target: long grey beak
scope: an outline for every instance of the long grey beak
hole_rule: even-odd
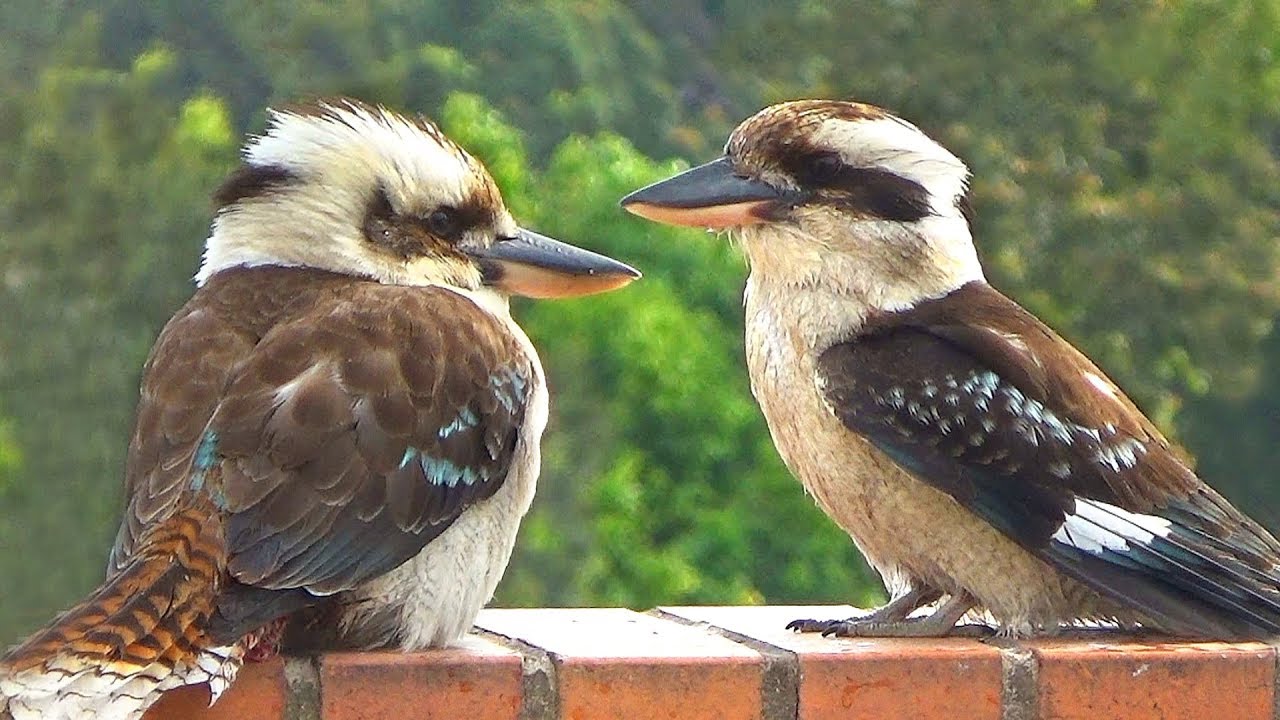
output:
[[[621,206],[629,212],[654,221],[668,224],[719,229],[770,221],[770,211],[787,198],[786,193],[762,181],[735,175],[730,158],[723,157],[632,192],[620,201]]]
[[[482,267],[485,283],[509,293],[536,298],[550,298],[580,296],[604,292],[622,287],[641,276],[637,270],[610,257],[577,247],[525,229],[519,229],[514,237],[499,239],[486,249],[470,253]]]

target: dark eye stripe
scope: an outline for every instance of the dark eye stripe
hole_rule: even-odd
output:
[[[489,228],[496,220],[495,214],[496,209],[492,204],[488,203],[477,197],[472,197],[455,207],[444,208],[452,213],[455,237],[459,237],[467,231],[479,228]]]
[[[297,182],[299,178],[295,173],[281,166],[244,164],[227,177],[218,189],[214,192],[213,199],[217,208],[222,208],[252,198],[265,196]]]
[[[804,163],[800,163],[796,170],[796,176],[803,185],[810,187],[826,187],[837,181],[841,172],[845,166],[839,154],[834,152],[817,152],[810,155]]]
[[[390,199],[388,192],[384,186],[379,185],[370,200],[366,209],[366,218],[374,218],[389,222],[396,217],[396,213]]]
[[[483,198],[473,197],[456,206],[443,205],[425,210],[396,210],[386,187],[379,183],[367,202],[363,223],[364,234],[370,242],[380,245],[406,258],[429,252],[441,252],[441,246],[457,245],[470,230],[487,230],[493,227],[498,209]],[[430,246],[435,246],[437,250],[430,250]]]
[[[789,153],[782,167],[805,188],[816,191],[819,201],[831,204],[862,216],[902,222],[913,222],[934,214],[930,205],[928,191],[919,183],[884,169],[854,167],[841,162],[837,154],[823,149]]]
[[[930,205],[929,193],[920,183],[881,169],[844,167],[827,187],[833,200],[847,208],[867,215],[893,221],[913,222],[934,214]]]
[[[455,207],[444,206],[433,209],[423,217],[414,219],[422,228],[434,235],[448,241],[459,241],[469,230],[488,228],[496,221],[494,207],[477,200],[470,199]]]
[[[443,239],[456,240],[465,228],[459,221],[458,212],[452,208],[442,207],[432,212],[422,221],[426,230],[434,235]]]
[[[362,226],[365,237],[371,242],[390,247],[395,244],[395,224],[397,217],[385,187],[379,185],[368,202]]]

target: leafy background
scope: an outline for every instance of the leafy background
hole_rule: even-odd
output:
[[[142,360],[161,325],[188,295],[210,217],[209,193],[234,165],[243,134],[262,130],[268,104],[340,92],[431,116],[491,166],[517,216],[531,227],[615,255],[643,268],[647,278],[623,292],[582,300],[516,306],[548,366],[555,402],[540,490],[496,602],[526,605],[876,601],[881,591],[851,543],[820,514],[782,467],[749,395],[741,348],[743,261],[718,238],[657,227],[621,213],[615,200],[633,188],[715,154],[731,126],[767,103],[804,96],[853,97],[895,109],[953,148],[975,169],[976,237],[993,281],[1081,345],[1197,456],[1202,474],[1271,528],[1280,522],[1280,335],[1274,331],[1280,308],[1280,67],[1280,3],[1273,0],[926,3],[909,0],[704,0],[366,1],[6,0],[0,7],[0,578],[0,644],[19,638],[99,581],[120,508],[121,472]]]

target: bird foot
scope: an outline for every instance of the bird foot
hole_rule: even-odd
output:
[[[244,641],[245,649],[244,662],[264,662],[276,656],[280,652],[284,630],[287,622],[287,618],[281,617],[269,623],[258,630],[245,636]]]
[[[993,635],[996,631],[987,625],[970,623],[945,626],[941,623],[933,622],[931,617],[889,621],[857,617],[845,619],[823,620],[802,619],[789,622],[786,628],[802,633],[817,632],[826,637],[847,637],[854,638],[893,637],[903,638],[916,637],[962,637],[985,638]]]
[[[987,637],[995,633],[994,629],[982,624],[957,624],[961,617],[973,607],[974,601],[965,594],[958,594],[951,597],[932,614],[922,617],[906,617],[903,608],[910,604],[897,600],[863,617],[824,621],[807,619],[796,620],[787,624],[786,628],[800,632],[819,632],[826,637]],[[936,592],[929,591],[920,593],[913,601],[925,598],[932,599],[938,597]]]
[[[911,613],[941,597],[941,593],[929,587],[921,585],[914,587],[906,593],[894,599],[864,616],[855,618],[828,620],[798,619],[787,624],[787,629],[803,633],[818,632],[826,636],[832,635],[832,628],[838,625],[848,623],[864,623],[881,624],[887,621],[897,622],[905,620]]]
[[[844,620],[835,619],[829,620],[803,619],[794,620],[786,624],[786,629],[801,633],[822,633],[825,637],[833,627],[840,624],[856,622],[859,618],[851,618]]]

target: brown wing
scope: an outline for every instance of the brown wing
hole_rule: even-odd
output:
[[[1195,477],[1138,409],[1087,359],[1023,309],[984,284],[973,284],[911,310],[875,318],[860,337],[825,350],[819,361],[819,384],[837,417],[915,475],[943,491],[1019,543],[1100,592],[1142,609],[1169,629],[1205,634],[1252,634],[1280,630],[1280,544]]]
[[[126,463],[125,486],[126,507],[109,565],[109,574],[125,568],[145,527],[172,515],[185,490],[193,453],[232,373],[252,351],[257,339],[254,333],[228,323],[213,305],[199,294],[169,322],[144,366],[137,417]]]
[[[403,288],[348,280],[323,292],[298,291],[308,302],[280,299],[281,316],[259,328],[232,328],[225,320],[201,342],[165,333],[149,366],[139,416],[139,433],[159,431],[160,441],[148,435],[135,442],[128,512],[115,562],[127,556],[136,531],[128,529],[165,512],[183,492],[205,493],[225,515],[229,585],[224,591],[220,634],[230,637],[273,619],[280,609],[349,588],[398,566],[446,529],[466,507],[495,493],[507,475],[528,395],[536,379],[531,361],[496,319],[456,293],[441,289]],[[186,376],[176,369],[201,367],[191,356],[207,346],[222,348],[221,358],[240,352],[227,366],[205,367],[202,378]],[[202,327],[199,311],[175,322],[172,332]],[[290,601],[277,608],[261,590],[278,591]],[[206,388],[218,386],[210,404]]]
[[[917,328],[963,349],[988,368],[1018,387],[1021,392],[1066,416],[1100,426],[1109,424],[1125,435],[1167,445],[1166,441],[1145,416],[1096,365],[1028,311],[985,283],[972,282],[943,297],[922,303],[909,311],[879,315],[868,324],[868,335],[896,327]]]

